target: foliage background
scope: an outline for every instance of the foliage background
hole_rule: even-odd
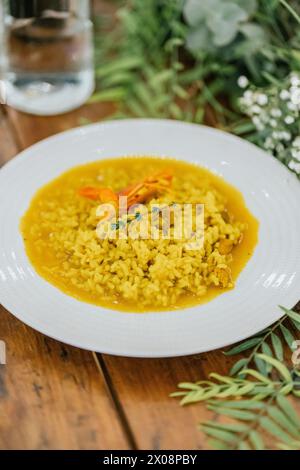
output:
[[[96,18],[96,70],[98,91],[90,101],[113,101],[117,104],[114,119],[128,116],[145,117],[164,117],[200,123],[213,121],[216,126],[245,137],[264,148],[285,163],[291,170],[300,176],[300,142],[295,140],[299,134],[300,92],[300,79],[293,91],[293,109],[289,109],[290,100],[280,100],[280,92],[285,89],[290,95],[290,76],[297,77],[300,73],[300,3],[295,0],[234,0],[130,0],[115,2],[117,9],[117,22],[114,16]],[[253,108],[258,111],[256,99],[261,95],[268,97],[267,116],[261,123]],[[250,88],[246,96],[252,93],[252,99],[241,103],[240,98],[246,91],[239,88],[239,83]],[[271,119],[270,112],[273,108],[281,115]]]

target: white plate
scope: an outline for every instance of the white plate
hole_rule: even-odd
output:
[[[283,315],[278,305],[293,307],[300,297],[300,221],[299,216],[300,184],[296,177],[276,160],[254,146],[238,138],[211,128],[171,121],[157,120],[128,120],[93,125],[69,131],[50,138],[26,150],[0,171],[0,300],[5,307],[26,324],[47,335],[66,343],[95,351],[119,355],[142,357],[156,357],[186,355],[215,349],[241,340],[265,328]],[[253,256],[239,277],[235,289],[216,298],[207,304],[179,311],[139,314],[126,314],[86,304],[66,295],[37,275],[27,259],[19,231],[19,220],[37,189],[66,170],[76,165],[104,158],[135,154],[176,157],[188,161],[196,162],[222,176],[241,191],[245,197],[247,206],[260,222],[259,241]]]

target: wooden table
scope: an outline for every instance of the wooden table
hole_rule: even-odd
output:
[[[132,359],[92,353],[59,343],[29,328],[16,319],[0,306],[0,340],[5,340],[7,347],[7,366],[0,366],[0,449],[180,449],[205,449],[208,445],[197,427],[198,423],[211,417],[203,404],[181,408],[177,400],[169,398],[169,394],[175,390],[178,382],[205,379],[210,372],[227,373],[234,359],[226,358],[221,351],[198,355],[171,359]],[[46,137],[79,125],[82,116],[96,122],[111,114],[112,106],[107,104],[85,106],[75,112],[55,117],[37,117],[24,114],[9,108],[0,107],[0,166],[11,159],[20,151]]]

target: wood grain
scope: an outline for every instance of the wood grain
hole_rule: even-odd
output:
[[[7,312],[0,306],[0,339],[5,341],[7,349],[7,365],[0,366],[0,449],[94,449],[117,448],[126,449],[131,446],[125,432],[103,376],[94,360],[92,353],[67,346],[45,337],[24,325]],[[0,162],[4,163],[15,154],[18,147],[12,128],[2,111],[0,117],[1,158]],[[32,127],[27,125],[27,138],[20,132],[25,147],[34,140],[39,140],[44,128],[28,115],[25,120],[32,123]],[[22,129],[23,116],[17,119],[17,113],[11,111]],[[55,132],[60,126],[60,118],[57,118],[57,128],[52,128]],[[41,130],[40,134],[35,130]]]
[[[0,106],[0,167],[12,158],[18,152],[18,147],[16,141],[16,136],[13,135],[11,127],[7,117],[4,112],[3,107]]]
[[[143,449],[207,449],[207,443],[202,433],[198,430],[197,425],[211,416],[202,404],[181,408],[177,399],[170,398],[169,394],[175,391],[178,383],[199,380],[207,378],[210,372],[215,371],[226,373],[230,364],[230,360],[225,358],[220,351],[206,354],[166,359],[133,359],[110,356],[106,355],[99,359],[106,374],[110,379],[110,385],[116,400],[122,406],[133,433],[137,447]]]
[[[57,448],[80,449],[95,448],[186,449],[208,449],[207,442],[197,428],[198,423],[212,417],[206,410],[204,404],[180,408],[177,400],[169,398],[169,394],[175,390],[178,382],[206,379],[211,371],[227,374],[232,364],[237,358],[227,358],[219,351],[198,355],[169,359],[132,359],[91,354],[59,343],[33,331],[16,320],[2,308],[0,312],[0,339],[7,341],[8,357],[8,366],[0,366],[0,448],[38,448],[42,449]],[[0,119],[0,164],[8,160],[21,148],[25,148],[43,138],[79,125],[83,117],[95,122],[105,118],[114,110],[109,103],[83,107],[78,110],[64,115],[44,118],[27,115],[10,109]],[[95,2],[98,12],[100,3],[105,3],[105,12],[108,2]],[[214,118],[211,114],[208,122],[213,123]]]

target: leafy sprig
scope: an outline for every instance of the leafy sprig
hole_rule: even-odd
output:
[[[222,424],[216,421],[209,421],[201,425],[201,428],[209,438],[214,438],[208,442],[214,449],[233,450],[264,450],[267,446],[266,441],[272,439],[276,439],[278,448],[287,450],[300,449],[300,425],[299,416],[290,402],[283,394],[279,394],[273,396],[266,402],[257,402],[248,400],[225,402],[225,406],[211,405],[207,407],[219,416],[228,416],[234,418],[238,422]]]
[[[271,371],[271,367],[261,361],[257,355],[259,352],[275,358],[282,362],[284,358],[284,348],[286,344],[289,349],[293,350],[293,345],[296,340],[296,336],[292,333],[292,329],[300,330],[300,314],[284,307],[280,307],[283,311],[286,314],[282,317],[270,327],[263,330],[260,334],[250,338],[227,351],[225,355],[230,356],[239,354],[246,351],[251,350],[249,356],[238,360],[231,368],[230,374],[234,375],[254,362],[259,371],[265,375],[268,375]]]
[[[296,337],[291,331],[292,326],[300,331],[300,314],[295,311],[281,307],[286,314],[271,327],[265,330],[259,335],[246,340],[228,351],[226,355],[233,355],[252,350],[248,357],[240,359],[233,367],[229,376],[225,376],[214,373],[210,374],[209,379],[193,383],[182,383],[178,385],[179,390],[170,396],[179,397],[181,405],[185,405],[205,402],[208,410],[214,412],[218,417],[233,420],[229,423],[224,423],[214,420],[203,423],[199,426],[209,439],[210,445],[217,449],[265,449],[268,445],[268,440],[275,438],[277,447],[281,449],[300,449],[300,417],[287,396],[300,397],[300,373],[295,365],[291,370],[283,362],[284,341],[292,351]]]

